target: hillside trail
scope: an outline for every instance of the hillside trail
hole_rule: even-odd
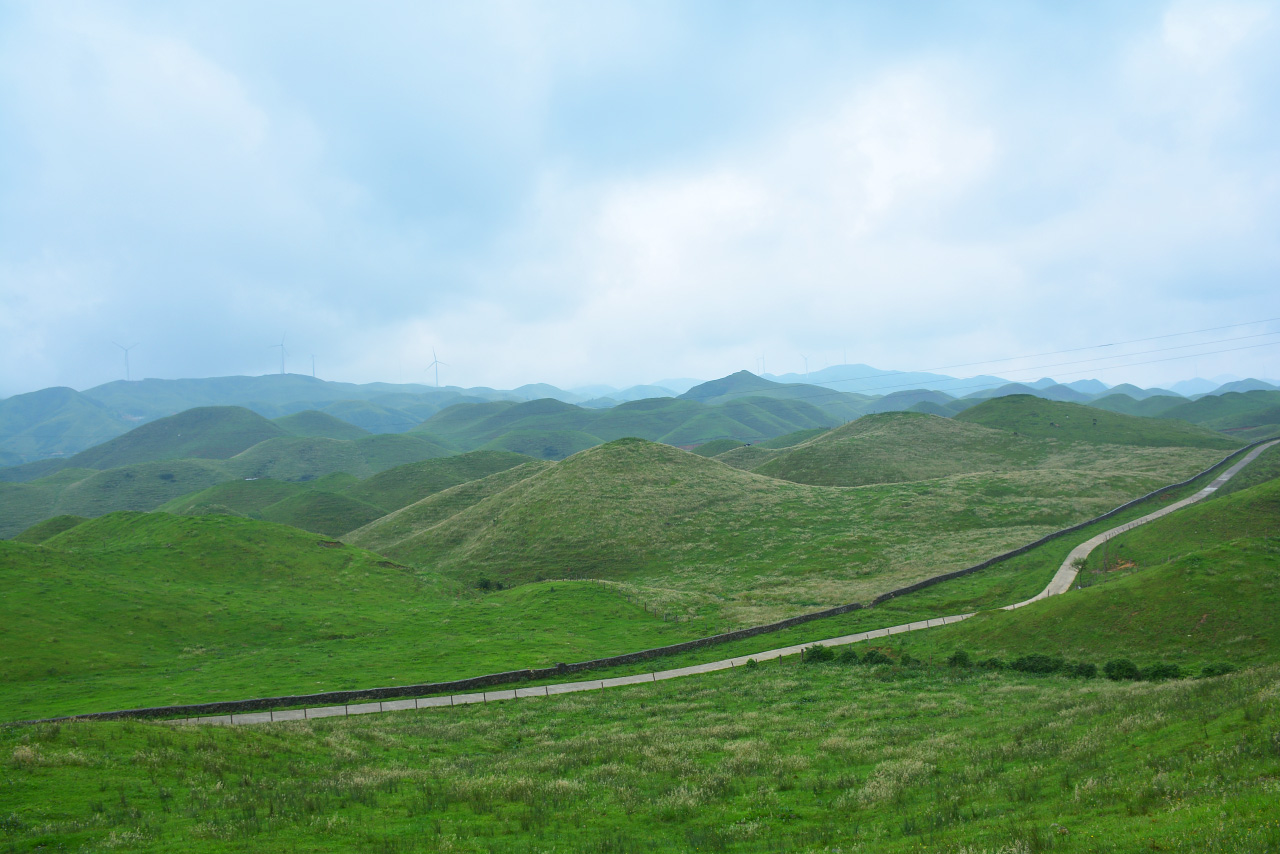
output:
[[[799,654],[807,647],[817,644],[827,647],[847,645],[960,622],[972,617],[974,612],[920,621],[849,635],[812,641],[743,656],[681,668],[607,679],[578,681],[551,685],[453,695],[298,709],[179,719],[166,722],[176,724],[244,725],[471,704],[532,697],[542,697],[662,681],[743,666],[753,660],[757,663]],[[1188,497],[1090,538],[1071,551],[1047,586],[1032,598],[1006,606],[1002,610],[1015,610],[1051,596],[1069,591],[1080,566],[1093,550],[1114,537],[1209,497],[1262,453],[1280,442],[1276,440],[1257,447],[1202,489]]]

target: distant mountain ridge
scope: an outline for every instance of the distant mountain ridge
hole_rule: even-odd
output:
[[[624,404],[657,399],[682,399],[717,405],[754,395],[813,405],[838,423],[876,412],[906,410],[951,416],[985,399],[1024,392],[1054,400],[1083,403],[1112,399],[1101,407],[1134,414],[1156,414],[1162,403],[1137,411],[1117,395],[1134,400],[1165,398],[1183,402],[1206,394],[1277,390],[1275,385],[1256,379],[1232,379],[1224,385],[1200,379],[1174,383],[1174,389],[1142,389],[1126,384],[1110,388],[1096,379],[1059,383],[1049,378],[1018,384],[993,376],[958,378],[927,372],[895,372],[857,364],[828,367],[807,375],[760,376],[744,371],[707,383],[673,378],[620,390],[598,384],[567,391],[545,384],[531,384],[512,390],[381,383],[358,384],[334,382],[297,374],[170,380],[116,381],[81,392],[67,388],[45,389],[0,400],[0,469],[51,458],[65,459],[151,421],[199,407],[240,406],[271,420],[312,410],[374,434],[405,433],[445,409],[458,405],[552,399],[587,410],[605,411]],[[543,446],[561,455],[595,444],[592,434],[573,429]],[[735,430],[722,435],[747,440],[760,434],[760,430]],[[331,422],[326,429],[331,433],[343,432]]]

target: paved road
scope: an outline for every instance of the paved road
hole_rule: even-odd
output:
[[[180,719],[169,723],[240,725],[451,706],[533,697],[542,697],[660,681],[744,666],[748,660],[765,661],[796,654],[814,642],[828,647],[845,645],[960,622],[974,615],[969,613],[921,621],[834,638],[823,639],[739,657],[682,668],[608,679],[580,681],[544,686],[488,691],[467,694],[290,710]],[[1076,562],[1087,557],[1096,548],[1113,537],[1213,495],[1219,488],[1268,448],[1280,444],[1279,440],[1257,447],[1204,488],[1191,496],[1093,537],[1072,550],[1046,588],[1030,599],[1007,606],[1003,610],[1012,610],[1069,590],[1077,574]]]

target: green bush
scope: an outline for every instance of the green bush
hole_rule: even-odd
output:
[[[1038,653],[1021,657],[1010,662],[1009,667],[1014,670],[1037,674],[1049,674],[1058,672],[1064,668],[1064,660],[1060,657],[1050,656]]]
[[[947,658],[947,664],[952,667],[972,667],[972,662],[970,656],[966,651],[958,649]]]
[[[1080,663],[1073,666],[1070,671],[1070,675],[1080,678],[1091,679],[1096,677],[1098,673],[1098,669],[1096,665],[1092,663]]]
[[[1177,664],[1165,663],[1159,663],[1147,669],[1144,674],[1147,679],[1154,681],[1159,681],[1169,679],[1176,679],[1181,678],[1182,674],[1181,669]]]
[[[1204,666],[1201,672],[1201,677],[1214,677],[1228,674],[1234,672],[1236,668],[1230,663],[1220,662]]]
[[[1137,680],[1141,678],[1141,672],[1133,662],[1127,659],[1118,659],[1106,662],[1103,667],[1103,671],[1107,678],[1114,681],[1131,680]]]
[[[852,646],[847,646],[837,654],[837,662],[841,664],[858,664],[862,662],[857,652]]]
[[[754,669],[759,666],[759,662],[753,658],[749,658],[745,664],[748,669]]]
[[[802,650],[802,661],[806,663],[819,663],[832,661],[835,657],[835,651],[820,644],[815,644]]]
[[[888,655],[877,649],[873,649],[868,651],[862,659],[862,664],[870,666],[884,664],[893,664],[893,660]]]
[[[1004,670],[1007,664],[1000,657],[993,657],[984,660],[979,663],[979,667],[989,670]]]

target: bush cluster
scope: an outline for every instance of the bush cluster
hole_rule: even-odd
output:
[[[997,657],[989,658],[978,662],[965,650],[957,649],[945,660],[948,667],[960,669],[979,668],[987,670],[1008,670],[1041,675],[1057,674],[1075,678],[1092,679],[1098,677],[1100,670],[1097,665],[1087,662],[1070,662],[1062,657],[1035,653],[1022,656],[1007,662]],[[853,646],[846,646],[837,651],[818,643],[802,649],[802,661],[807,664],[832,663],[872,666],[885,664],[907,666],[923,663],[904,651],[895,659],[881,649],[870,649],[861,656]],[[1113,681],[1145,680],[1160,681],[1188,676],[1179,665],[1165,662],[1153,664],[1143,670],[1129,659],[1113,659],[1103,665],[1100,673]],[[1216,663],[1204,667],[1199,675],[1203,678],[1233,673],[1236,668],[1228,663]],[[756,662],[750,660],[747,666],[751,666]]]

